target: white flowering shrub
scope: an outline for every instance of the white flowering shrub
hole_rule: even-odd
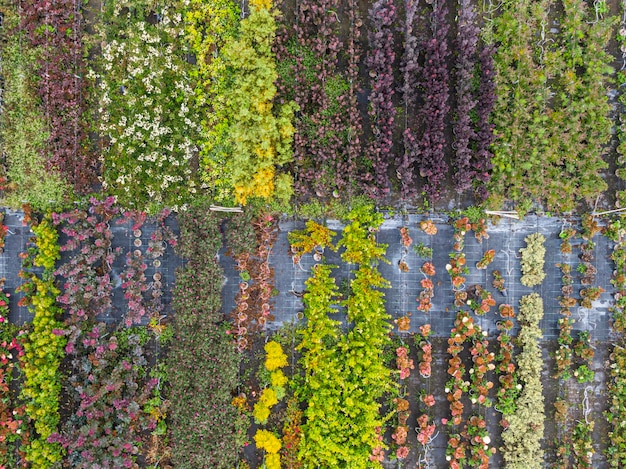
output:
[[[100,31],[102,52],[99,69],[90,73],[91,78],[97,81],[99,96],[98,123],[103,145],[103,186],[108,193],[117,195],[122,205],[152,210],[164,205],[177,209],[182,207],[198,189],[196,144],[200,128],[198,116],[194,112],[194,94],[190,77],[191,64],[187,61],[183,17],[177,2],[160,2],[157,9],[153,10],[154,3],[142,0],[114,0],[105,4],[104,20]]]

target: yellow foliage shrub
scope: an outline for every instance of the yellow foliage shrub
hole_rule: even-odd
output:
[[[276,393],[272,387],[264,389],[260,398],[258,402],[254,405],[253,414],[256,421],[262,424],[266,423],[269,416],[271,407],[278,403],[278,399]]]
[[[258,449],[264,449],[267,453],[272,454],[277,454],[281,448],[281,443],[280,439],[276,437],[273,433],[267,430],[258,430],[254,437],[256,445]]]
[[[265,346],[266,358],[265,367],[270,371],[274,371],[280,368],[284,367],[288,365],[287,356],[283,352],[281,345],[275,341],[269,341]]]
[[[275,453],[271,453],[273,454],[268,454],[265,459],[266,467],[266,469],[280,469],[281,466],[280,461],[280,455]]]
[[[249,3],[251,7],[254,7],[260,9],[264,9],[268,10],[272,8],[272,0],[250,0]]]
[[[288,380],[288,379],[285,375],[281,370],[277,370],[273,372],[272,372],[270,376],[271,376],[271,383],[272,387],[283,387],[287,384]]]

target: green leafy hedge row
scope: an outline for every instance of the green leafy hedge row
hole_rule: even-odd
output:
[[[615,17],[610,16],[607,2],[601,0],[591,3],[580,0],[562,1],[563,11],[554,0],[504,0],[491,12],[492,20],[484,31],[485,37],[497,47],[495,58],[497,100],[492,118],[496,139],[494,145],[493,176],[490,188],[492,205],[499,206],[508,198],[528,209],[532,200],[540,200],[549,210],[572,211],[580,200],[593,201],[607,186],[602,174],[607,165],[602,158],[607,154],[611,123],[607,91],[612,82],[612,57],[606,51],[613,29]],[[552,28],[555,10],[559,23],[559,29]]]
[[[239,450],[245,441],[248,422],[231,403],[231,392],[237,387],[240,356],[231,337],[227,333],[221,309],[221,292],[223,273],[215,257],[221,245],[220,219],[205,207],[195,207],[180,216],[180,233],[178,253],[186,259],[186,265],[177,271],[176,282],[173,293],[174,325],[174,338],[167,360],[171,407],[169,412],[172,449],[172,461],[175,467],[183,469],[219,468],[230,469],[237,463]]]
[[[48,437],[56,430],[60,420],[59,408],[61,389],[61,374],[59,368],[64,355],[65,337],[57,332],[63,328],[60,319],[63,310],[57,305],[56,298],[61,293],[55,285],[54,269],[55,263],[60,257],[60,248],[58,242],[58,234],[49,217],[32,228],[35,235],[35,247],[30,250],[31,256],[25,259],[23,275],[27,280],[22,289],[25,293],[29,309],[34,315],[32,328],[24,345],[25,354],[23,360],[24,382],[22,389],[22,396],[26,404],[26,412],[34,423],[36,433],[26,450],[27,459],[35,469],[49,468],[60,461],[62,456],[61,444],[48,442]],[[43,272],[38,276],[31,268],[42,268]]]
[[[609,396],[609,408],[605,415],[610,425],[608,434],[611,444],[607,451],[610,467],[616,468],[626,466],[626,428],[623,424],[626,419],[626,340],[626,282],[626,244],[620,239],[611,256],[615,266],[615,275],[612,282],[616,290],[616,302],[612,309],[614,331],[619,335],[619,339],[615,342],[610,356],[611,362],[609,371],[611,379],[607,381],[607,389]]]

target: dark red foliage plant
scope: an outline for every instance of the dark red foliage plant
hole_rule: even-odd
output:
[[[320,197],[339,196],[341,191],[352,190],[358,179],[357,159],[360,154],[362,125],[356,99],[359,56],[358,40],[361,22],[357,14],[356,0],[349,0],[346,5],[348,28],[347,42],[343,44],[339,38],[339,18],[343,3],[338,0],[303,0],[298,2],[295,14],[294,36],[287,37],[284,25],[279,30],[278,44],[275,48],[281,60],[288,64],[284,69],[290,76],[290,80],[282,79],[278,89],[283,93],[292,94],[300,109],[294,139],[294,159],[293,168],[296,192],[303,196],[314,194]],[[340,54],[344,50],[347,70],[340,70]]]
[[[88,89],[85,78],[86,68],[83,34],[85,26],[81,2],[77,0],[52,0],[46,1],[28,0],[21,3],[22,9],[22,27],[26,32],[31,46],[37,48],[41,73],[37,82],[37,88],[49,133],[47,145],[43,155],[49,166],[60,171],[79,193],[88,193],[96,181],[98,165],[95,153],[89,151],[87,124],[87,107]]]
[[[493,152],[491,150],[491,146],[495,139],[494,128],[490,118],[496,99],[496,89],[494,60],[495,46],[488,44],[483,44],[479,53],[480,75],[476,109],[476,125],[475,158],[473,165],[476,172],[475,193],[476,198],[481,201],[486,199],[488,195],[487,184],[491,178]]]
[[[49,441],[61,443],[67,452],[67,458],[72,467],[83,469],[99,467],[135,468],[143,432],[155,430],[156,418],[142,411],[157,381],[148,377],[146,370],[148,364],[145,354],[147,337],[137,329],[129,328],[110,334],[103,323],[96,324],[89,319],[81,325],[84,331],[83,339],[68,354],[74,371],[69,379],[68,393],[75,403],[75,410],[66,421],[61,432],[50,436]]]
[[[66,239],[61,248],[68,260],[57,268],[56,274],[64,279],[62,294],[56,299],[64,308],[68,314],[66,324],[68,339],[68,352],[80,338],[82,333],[80,323],[106,313],[111,309],[113,292],[113,274],[111,267],[120,251],[112,248],[113,236],[109,222],[120,213],[112,196],[100,201],[92,197],[88,210],[75,209],[67,212],[52,214],[53,223],[60,228]]]
[[[472,121],[471,114],[477,103],[473,91],[472,86],[477,60],[477,46],[479,37],[479,29],[476,23],[476,14],[473,4],[468,0],[460,0],[459,4],[457,28],[455,77],[456,81],[456,116],[453,129],[454,133],[454,149],[453,162],[454,170],[453,181],[455,190],[459,193],[463,193],[471,187],[476,171],[472,164],[473,157],[472,142],[476,136]]]
[[[336,174],[347,172],[348,191],[352,189],[351,184],[358,180],[358,165],[362,150],[361,136],[363,131],[361,114],[358,106],[357,93],[360,89],[359,74],[359,64],[361,57],[361,51],[359,45],[359,41],[361,33],[362,21],[359,15],[358,0],[347,0],[346,5],[349,24],[349,32],[345,52],[345,59],[348,65],[345,77],[349,85],[347,92],[347,100],[348,112],[344,119],[344,124],[347,130],[346,137],[347,150],[345,160],[336,169]],[[379,169],[374,161],[375,171]]]
[[[418,156],[418,148],[416,139],[412,128],[413,122],[409,122],[409,116],[414,115],[417,97],[418,75],[420,70],[419,61],[419,45],[418,40],[414,33],[414,25],[418,4],[418,0],[404,0],[405,14],[403,33],[404,37],[404,50],[401,68],[403,75],[402,91],[404,108],[404,127],[403,140],[404,150],[398,162],[397,169],[397,175],[401,183],[401,194],[404,199],[415,195],[417,191],[415,185],[413,173],[413,166]]]
[[[388,168],[393,159],[393,131],[396,112],[392,99],[394,94],[393,69],[395,58],[393,29],[396,21],[396,9],[392,0],[378,0],[370,7],[369,17],[372,27],[368,34],[369,48],[366,61],[370,78],[370,82],[369,111],[373,139],[367,150],[367,157],[372,161],[372,170],[365,175],[365,181],[372,184],[372,195],[379,200],[390,192],[389,183]]]

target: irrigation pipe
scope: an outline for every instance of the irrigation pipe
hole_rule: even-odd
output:
[[[588,417],[589,413],[591,412],[591,408],[589,405],[589,398],[588,394],[589,390],[594,390],[590,387],[592,386],[587,386],[584,391],[583,406],[583,413],[585,421],[587,425],[589,424]]]

